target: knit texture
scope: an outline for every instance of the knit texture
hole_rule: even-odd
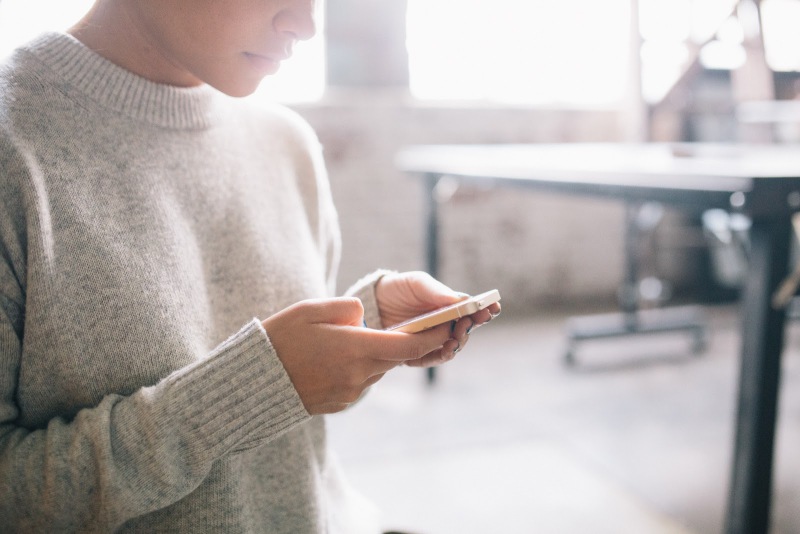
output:
[[[151,83],[106,61],[66,34],[47,34],[15,52],[0,69],[0,522],[3,532],[249,532],[286,533],[359,532],[351,494],[326,449],[323,418],[309,416],[259,321],[299,300],[333,295],[340,247],[338,226],[318,141],[306,123],[284,107],[254,107],[205,87],[183,89]],[[365,282],[349,291],[364,300],[370,324],[379,324],[372,286]]]

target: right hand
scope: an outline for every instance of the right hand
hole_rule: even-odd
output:
[[[338,298],[301,301],[264,320],[263,325],[275,349],[306,409],[312,415],[341,411],[358,399],[366,388],[378,381],[389,370],[408,361],[413,361],[442,347],[452,336],[450,323],[416,334],[409,334],[370,329],[363,326],[363,306],[357,298],[343,297]]]

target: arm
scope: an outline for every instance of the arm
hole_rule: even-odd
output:
[[[208,354],[148,386],[119,396],[111,390],[83,408],[65,395],[58,405],[46,404],[29,392],[35,387],[45,388],[49,377],[30,369],[47,367],[48,353],[37,352],[35,366],[25,348],[33,325],[31,317],[46,315],[49,310],[29,305],[40,297],[41,287],[28,288],[29,268],[35,260],[30,242],[37,230],[46,237],[48,220],[38,209],[26,209],[26,201],[39,192],[33,179],[37,167],[30,154],[10,144],[10,136],[0,135],[0,526],[0,530],[23,532],[113,531],[129,519],[172,504],[191,492],[201,482],[217,460],[275,438],[309,417],[258,320],[254,321]],[[68,327],[52,335],[70,336]],[[62,371],[51,365],[53,375]],[[59,350],[54,340],[51,350]],[[103,359],[101,353],[90,358]]]
[[[260,324],[255,320],[212,352],[207,358],[174,373],[152,387],[143,388],[129,396],[108,395],[96,406],[82,410],[71,420],[55,416],[44,428],[26,428],[16,423],[21,413],[14,400],[21,352],[7,314],[0,321],[0,364],[0,513],[0,523],[12,531],[46,532],[87,530],[112,531],[128,519],[168,506],[191,492],[205,477],[216,460],[273,439],[309,417],[274,353]]]
[[[37,209],[25,209],[26,202],[36,191],[28,154],[3,145],[6,137],[0,136],[0,339],[0,526],[13,532],[111,531],[133,518],[178,502],[202,482],[217,460],[274,439],[309,417],[259,322],[255,320],[207,354],[186,357],[192,362],[138,390],[136,377],[131,377],[130,393],[118,394],[111,388],[83,407],[63,391],[63,398],[47,404],[29,392],[49,382],[44,373],[30,371],[59,360],[45,351],[36,352],[34,366],[25,347],[33,345],[34,318],[50,313],[40,305],[33,310],[32,302],[41,302],[42,285],[30,288],[28,267],[34,264],[31,241],[37,237],[31,229],[42,228],[41,235],[47,235],[46,221]],[[58,337],[70,337],[70,321],[63,321],[63,331],[51,333],[49,351],[59,351]],[[83,364],[75,362],[77,372],[91,373],[86,362],[103,360],[104,354],[90,354]],[[54,376],[64,371],[52,364],[49,371]]]

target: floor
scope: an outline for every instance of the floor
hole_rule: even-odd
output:
[[[530,317],[507,313],[474,333],[463,354],[438,370],[436,385],[429,387],[419,369],[401,368],[387,375],[359,405],[329,418],[330,438],[353,484],[381,508],[385,527],[423,534],[701,534],[722,532],[731,457],[739,347],[737,307],[729,304],[706,309],[712,329],[707,351],[700,356],[690,353],[691,339],[682,333],[584,342],[577,351],[578,366],[569,369],[562,364],[564,316]],[[799,320],[788,325],[776,452],[771,534],[800,533],[800,341]]]

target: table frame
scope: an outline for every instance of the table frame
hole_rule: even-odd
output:
[[[436,186],[443,177],[451,177],[462,183],[523,188],[628,201],[658,201],[689,211],[717,208],[743,212],[752,219],[750,261],[742,294],[741,351],[733,458],[724,526],[726,534],[767,534],[769,527],[775,430],[786,313],[785,309],[772,307],[772,296],[789,272],[790,247],[793,238],[792,217],[800,208],[800,158],[781,167],[765,169],[763,176],[740,165],[743,160],[706,167],[702,153],[693,163],[656,168],[626,168],[618,172],[603,168],[588,179],[582,178],[588,171],[567,165],[509,166],[492,147],[470,146],[423,146],[409,148],[398,154],[397,165],[406,172],[423,176],[426,195],[426,269],[436,276],[439,272],[439,203],[436,197]],[[676,156],[703,146],[695,144],[666,147]],[[759,157],[776,148],[744,147]],[[522,146],[518,150],[548,150],[547,146],[537,145],[533,148]],[[635,180],[636,173],[647,176],[649,180]],[[712,154],[711,159],[725,159],[724,155]],[[557,151],[561,145],[552,145]]]

